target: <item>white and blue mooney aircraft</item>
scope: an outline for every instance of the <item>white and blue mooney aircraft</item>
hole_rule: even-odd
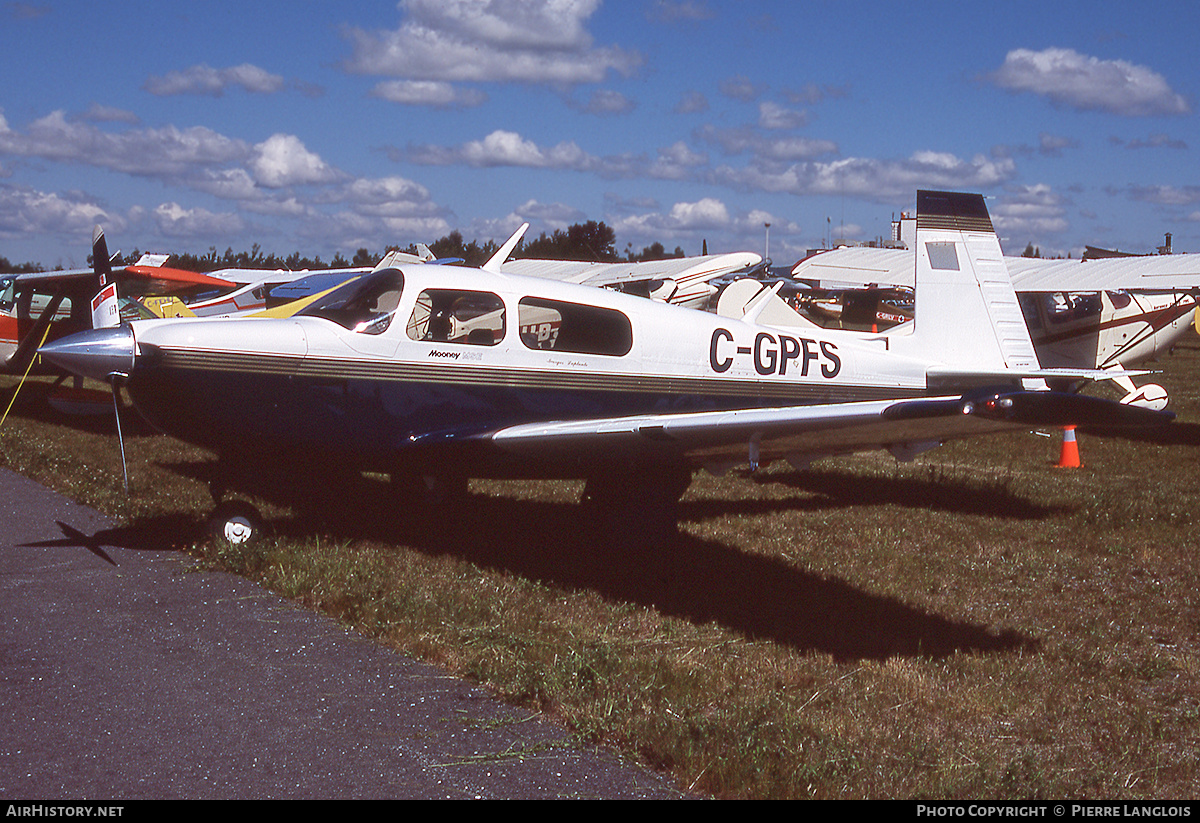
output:
[[[753,300],[738,319],[587,286],[502,273],[496,258],[480,270],[430,264],[385,266],[328,294],[288,319],[153,319],[85,332],[41,347],[43,357],[78,374],[122,382],[138,411],[163,431],[213,450],[227,475],[213,490],[217,500],[242,477],[309,479],[328,488],[350,472],[383,472],[423,489],[464,489],[467,477],[586,478],[585,497],[606,523],[627,534],[666,535],[674,528],[678,502],[697,467],[717,471],[780,459],[802,464],[815,458],[882,447],[903,460],[950,439],[1016,429],[1078,425],[1158,426],[1172,414],[1047,388],[1046,380],[1081,382],[1111,376],[1094,370],[1043,369],[1039,364],[981,195],[919,191],[915,321],[892,334],[869,335],[832,329],[785,329],[759,324]],[[232,540],[253,535],[254,515],[218,506],[218,521]]]

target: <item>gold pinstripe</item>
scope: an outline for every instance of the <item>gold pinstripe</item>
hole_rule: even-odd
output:
[[[923,391],[894,387],[847,384],[829,381],[806,383],[750,379],[607,373],[585,371],[539,370],[503,367],[397,361],[372,361],[212,351],[157,349],[159,365],[171,369],[300,376],[313,378],[425,383],[464,386],[484,386],[572,391],[600,391],[678,395],[751,396],[800,402],[810,398],[832,403],[844,399],[862,400],[920,396]]]

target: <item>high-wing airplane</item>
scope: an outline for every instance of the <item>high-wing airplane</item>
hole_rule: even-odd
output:
[[[129,268],[152,269],[165,261],[166,255],[142,255],[135,267],[112,267],[103,232],[98,225],[93,236],[93,264],[92,268],[0,275],[0,363],[4,371],[19,372],[29,367],[39,344],[97,326],[108,325],[115,321],[115,280]]]
[[[691,308],[702,308],[717,294],[718,288],[711,284],[713,280],[748,271],[762,262],[761,256],[751,252],[733,252],[722,254],[637,262],[597,263],[587,262],[532,259],[515,259],[503,263],[499,268],[503,273],[545,278],[613,289]]]
[[[1154,384],[1136,387],[1120,370],[1136,367],[1170,349],[1192,329],[1200,285],[1200,255],[1161,255],[1081,260],[1049,260],[1009,257],[1004,258],[1041,363],[1046,366],[1111,369],[1116,383],[1126,391],[1125,401],[1166,406],[1166,392]],[[872,296],[912,293],[913,249],[840,248],[818,253],[800,261],[792,271],[795,279],[828,285],[835,296],[830,303],[835,308]],[[912,318],[905,305],[877,304],[879,331]],[[812,305],[802,296],[793,296],[791,303],[813,317]],[[866,329],[860,316],[858,328]]]
[[[737,318],[684,308],[612,291],[495,271],[425,264],[378,268],[284,319],[188,319],[144,321],[87,332],[41,347],[43,357],[78,374],[121,383],[141,415],[163,430],[219,455],[214,498],[253,482],[277,492],[299,480],[344,495],[348,487],[334,482],[370,470],[417,489],[464,490],[468,477],[586,478],[584,500],[616,534],[645,529],[651,540],[674,530],[678,501],[697,467],[714,471],[784,459],[800,464],[819,457],[882,447],[903,460],[950,439],[1042,426],[1164,424],[1172,414],[1047,388],[1046,379],[1074,383],[1104,376],[1098,371],[1040,367],[982,197],[964,193],[918,192],[917,315],[909,333],[876,338],[834,329],[785,330],[758,322],[763,306],[752,301]],[[254,535],[256,515],[218,506],[217,523],[233,541]]]

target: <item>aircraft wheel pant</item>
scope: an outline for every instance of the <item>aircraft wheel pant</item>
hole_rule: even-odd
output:
[[[214,538],[232,545],[244,545],[252,543],[260,539],[265,528],[265,524],[259,512],[251,505],[243,501],[228,501],[219,505],[209,520],[209,530]]]

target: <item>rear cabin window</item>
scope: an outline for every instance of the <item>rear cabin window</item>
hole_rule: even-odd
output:
[[[536,298],[523,298],[519,305],[520,340],[527,348],[560,352],[617,356],[628,354],[632,347],[632,327],[628,318],[618,311],[594,306]]]
[[[385,269],[345,284],[301,310],[296,315],[322,317],[356,332],[375,335],[383,333],[389,327],[403,291],[404,278],[401,271],[393,269]]]
[[[430,289],[420,292],[407,325],[407,334],[412,340],[490,346],[500,343],[505,333],[505,311],[502,299],[494,293],[451,289]]]

